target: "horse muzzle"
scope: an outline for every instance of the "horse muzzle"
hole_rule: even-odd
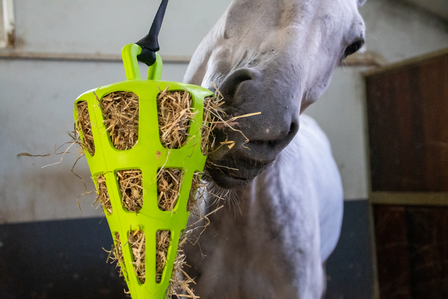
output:
[[[299,124],[298,119],[300,104],[294,103],[294,97],[289,94],[289,90],[278,90],[277,83],[262,79],[263,75],[259,71],[245,68],[238,70],[229,75],[218,88],[223,95],[225,103],[224,110],[229,118],[242,116],[232,123],[233,129],[228,127],[221,128],[214,130],[215,142],[215,150],[209,155],[210,166],[207,171],[213,180],[222,188],[233,189],[243,186],[251,181],[272,163],[298,132]],[[258,112],[262,114],[244,117],[245,115]],[[228,141],[233,141],[232,146],[228,146]]]

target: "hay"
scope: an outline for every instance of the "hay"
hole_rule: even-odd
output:
[[[221,107],[224,103],[223,98],[218,92],[215,96],[209,97],[204,98],[204,109],[202,126],[201,147],[201,151],[203,155],[208,156],[212,150],[215,144],[215,138],[213,134],[213,130],[215,129],[218,124],[223,123],[225,117],[227,116]]]
[[[183,178],[183,172],[178,169],[169,169],[161,168],[157,176],[158,204],[159,208],[163,211],[172,211],[176,204],[178,199],[182,180]],[[189,196],[187,204],[187,211],[191,212],[198,210],[203,198],[203,194],[199,195],[197,193],[198,189],[206,186],[200,181],[201,172],[195,172],[193,175]]]
[[[157,97],[158,119],[160,138],[161,144],[168,149],[176,149],[181,147],[188,141],[188,129],[190,128],[190,124],[196,113],[192,108],[192,99],[190,93],[186,91],[168,91],[168,85],[164,90],[159,93]]]
[[[102,110],[104,118],[104,124],[108,131],[113,145],[117,150],[127,150],[133,148],[136,144],[138,140],[139,105],[139,99],[137,95],[131,92],[121,91],[117,91],[104,96],[101,101]]]
[[[199,193],[198,194],[198,190],[202,187],[205,187],[206,185],[202,183],[200,177],[202,173],[198,172],[195,172],[193,176],[189,197],[187,205],[187,211],[197,214],[200,205],[204,198],[205,194]]]
[[[83,138],[82,142],[80,144],[82,148],[87,150],[92,157],[95,153],[95,148],[92,130],[90,118],[88,108],[88,103],[83,101],[78,102],[76,107],[77,111],[77,122],[76,126],[78,131],[80,130],[82,134]],[[74,139],[77,140],[77,138]]]
[[[128,238],[128,242],[131,247],[134,262],[132,262],[134,269],[135,274],[138,279],[140,283],[144,283],[146,278],[145,277],[145,236],[144,232],[139,229],[134,231],[130,230]]]
[[[191,283],[195,284],[194,279],[188,276],[188,274],[182,269],[186,264],[186,255],[184,254],[183,247],[187,242],[190,231],[186,233],[183,233],[180,238],[176,257],[174,263],[173,270],[172,274],[167,292],[170,299],[174,296],[181,297],[195,298],[200,298],[194,294],[194,290],[189,287]],[[181,293],[187,293],[186,295]]]
[[[121,91],[117,91],[104,96],[101,101],[101,105],[104,118],[104,124],[108,131],[112,142],[115,148],[122,150],[133,148],[136,144],[138,140],[139,106],[139,99],[137,95],[131,92]],[[191,122],[197,113],[192,107],[192,99],[190,93],[186,91],[168,91],[168,86],[157,95],[158,119],[160,139],[163,146],[169,149],[181,148],[188,140],[188,130]],[[204,155],[208,155],[215,145],[215,138],[212,132],[218,125],[228,127],[234,130],[232,126],[232,122],[236,118],[225,121],[228,117],[221,107],[224,103],[223,97],[218,90],[215,96],[204,98],[204,110],[202,126],[201,146],[201,150]],[[77,104],[78,113],[77,130],[81,130],[83,137],[83,145],[92,156],[95,150],[89,115],[86,101],[82,101]],[[226,142],[234,144],[231,140]]]
[[[101,207],[102,207],[110,214],[108,215],[112,215],[113,211],[112,205],[110,199],[107,188],[106,184],[106,180],[103,174],[101,174],[97,176],[97,196],[95,201],[94,204],[99,203]]]
[[[215,138],[213,131],[215,128],[220,129],[227,128],[242,135],[245,140],[242,145],[246,149],[250,150],[245,144],[250,141],[242,131],[235,128],[238,124],[236,120],[261,114],[261,112],[252,113],[231,117],[225,113],[221,106],[224,104],[224,97],[215,84],[212,84],[216,91],[213,97],[204,98],[204,117],[202,127],[202,138],[201,149],[203,154],[207,156],[212,152],[216,151],[223,146],[228,146],[230,150],[235,145],[235,141],[227,140],[220,142],[219,146],[215,146]],[[214,166],[220,166],[207,161],[206,168]]]
[[[161,280],[163,272],[164,269],[167,261],[167,256],[168,250],[170,246],[171,240],[171,232],[166,230],[159,230],[156,234],[156,281],[158,284]]]
[[[183,176],[183,171],[176,169],[169,169],[161,168],[157,175],[157,189],[158,197],[157,199],[158,203],[158,207],[163,211],[172,211],[177,202],[179,195],[182,180]]]
[[[124,260],[120,236],[118,232],[114,233],[114,237],[116,245],[112,247],[111,251],[104,250],[109,253],[109,256],[111,260],[111,264],[116,263],[116,267],[120,268],[119,269],[119,273],[120,277],[124,276],[124,274],[126,269],[121,266],[124,266]]]
[[[192,97],[188,91],[168,91],[168,87],[157,95],[157,105],[160,143],[168,149],[176,149],[185,145],[188,141],[190,136],[189,131],[190,125],[197,112],[192,108]],[[104,119],[104,124],[109,132],[113,146],[120,150],[126,150],[135,146],[138,140],[138,127],[139,117],[138,96],[130,92],[119,91],[103,96],[101,102]],[[237,132],[233,127],[235,118],[230,118],[221,110],[224,103],[222,95],[218,91],[215,96],[204,98],[204,112],[202,120],[201,151],[204,155],[208,155],[221,146],[233,147],[234,141],[226,141],[216,147],[213,129],[227,127]],[[142,209],[143,203],[142,171],[137,169],[129,169],[116,172],[122,197],[122,204],[125,209],[132,212],[138,212]],[[158,207],[164,211],[172,211],[177,202],[184,173],[178,169],[169,169],[161,168],[157,174]],[[176,295],[180,297],[197,298],[189,285],[194,282],[183,269],[186,257],[183,251],[183,247],[194,228],[185,230],[180,239],[174,264],[173,272],[167,294],[169,298]],[[141,283],[145,282],[145,236],[142,230],[129,231],[128,242],[134,256],[133,263],[135,273]],[[158,231],[156,237],[156,281],[160,282],[167,260],[167,254],[171,241],[171,231]],[[204,187],[200,179],[200,172],[194,174],[186,210],[201,217],[199,207],[204,195],[197,192],[200,187]],[[98,176],[97,180],[98,190],[98,201],[111,214],[112,208],[105,184],[104,176]],[[117,246],[112,250],[116,261],[124,264],[119,237],[116,233],[116,240]],[[93,146],[93,136],[88,128],[85,133],[83,127],[79,126],[86,141],[91,140]],[[78,115],[78,124],[82,120]]]
[[[163,146],[169,149],[174,149],[179,148],[186,144],[189,136],[188,131],[190,127],[190,123],[194,118],[196,113],[192,107],[192,102],[191,95],[186,91],[168,91],[168,85],[164,90],[160,92],[157,98],[159,133],[160,140]],[[231,128],[232,130],[240,132],[245,138],[247,143],[249,141],[242,132],[233,128],[234,121],[238,118],[255,115],[260,113],[235,117],[230,119],[223,109],[224,98],[215,85],[217,91],[215,95],[204,99],[204,107],[203,118],[201,127],[202,131],[201,138],[201,151],[203,155],[208,156],[215,146],[215,137],[212,132],[218,126]],[[226,141],[226,144],[230,144],[230,149],[235,143],[232,141]]]
[[[122,197],[122,204],[128,211],[133,212],[139,212],[143,205],[143,198],[142,175],[142,171],[137,169],[131,170],[123,170],[117,172],[117,177]]]

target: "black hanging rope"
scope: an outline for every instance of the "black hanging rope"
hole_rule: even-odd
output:
[[[160,49],[158,41],[158,37],[163,20],[167,6],[168,0],[162,0],[149,32],[149,33],[135,44],[139,45],[142,49],[141,54],[137,56],[138,61],[142,62],[149,66],[153,65],[156,60],[156,52]]]

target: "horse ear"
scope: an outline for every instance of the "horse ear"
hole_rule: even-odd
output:
[[[364,3],[368,0],[358,0],[358,6],[360,6],[364,5]]]

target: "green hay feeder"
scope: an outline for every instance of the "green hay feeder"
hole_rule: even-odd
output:
[[[141,79],[138,64],[137,57],[143,49],[134,43],[123,47],[122,54],[127,80],[87,91],[75,100],[75,122],[78,118],[76,106],[83,101],[87,103],[95,149],[93,156],[85,149],[85,154],[92,177],[98,189],[97,176],[104,175],[113,213],[104,210],[116,247],[116,233],[120,236],[124,262],[120,262],[132,298],[166,298],[167,289],[171,277],[180,237],[187,224],[188,217],[187,204],[194,173],[203,171],[206,158],[201,152],[201,130],[203,118],[204,98],[212,96],[212,92],[207,89],[197,86],[175,82],[161,81],[162,61],[158,55],[155,63],[149,67],[147,79]],[[157,104],[156,99],[159,93],[167,87],[169,91],[187,91],[191,96],[193,109],[197,111],[188,129],[188,141],[179,149],[167,149],[161,143],[159,133]],[[126,150],[117,150],[114,146],[108,130],[105,126],[101,102],[106,95],[117,91],[125,91],[135,93],[139,99],[139,108],[138,141],[133,148]],[[168,169],[174,168],[183,171],[183,175],[178,198],[172,211],[162,211],[157,205],[157,173],[161,168]],[[142,174],[143,204],[139,212],[129,212],[123,204],[117,173],[123,170],[140,170]],[[128,235],[136,231],[143,232],[145,237],[145,280],[142,284],[134,272],[135,261]],[[167,254],[167,259],[160,282],[156,282],[156,235],[158,231],[169,231],[171,240]]]

